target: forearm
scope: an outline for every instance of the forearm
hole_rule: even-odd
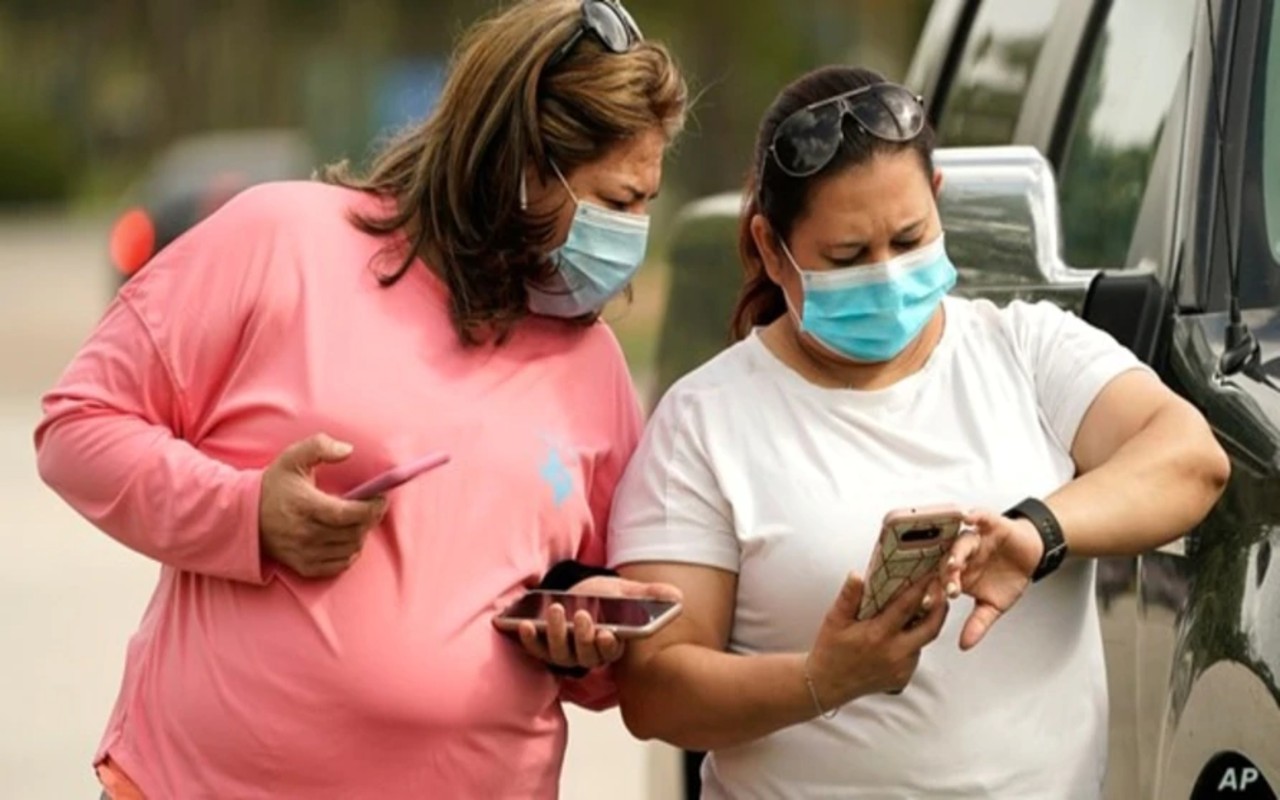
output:
[[[721,652],[693,644],[674,644],[638,664],[626,664],[619,677],[622,711],[627,727],[640,739],[656,738],[682,748],[697,750],[714,750],[742,744],[814,718],[819,713],[804,677],[804,654],[745,656]]]
[[[1202,520],[1221,494],[1230,471],[1229,462],[1200,416],[1177,409],[1156,415],[1140,432],[1114,452],[1110,459],[1056,491],[1046,500],[1062,525],[1072,554],[1089,557],[1139,554],[1160,547],[1184,534]]]
[[[586,671],[580,675],[561,675],[560,680],[560,696],[562,700],[592,711],[602,711],[615,707],[618,702],[618,694],[614,676],[614,667],[610,665]]]
[[[258,534],[259,472],[242,471],[212,459],[157,425],[70,398],[54,397],[46,407],[47,415],[37,434],[38,466],[43,480],[89,521],[127,546],[162,563],[183,570],[254,583],[264,582]]]

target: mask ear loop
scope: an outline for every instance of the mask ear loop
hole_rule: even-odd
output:
[[[774,236],[788,261],[801,279],[801,291],[804,292],[804,272],[799,266],[786,243],[775,231]],[[778,289],[782,292],[787,309],[798,329],[803,330],[803,315],[797,311],[790,297],[785,288],[779,285]]]
[[[580,202],[568,183],[567,180],[556,163],[552,160],[550,163],[554,171],[564,187],[576,205],[580,205]]]

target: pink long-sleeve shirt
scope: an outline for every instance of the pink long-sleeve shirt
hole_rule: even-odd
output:
[[[314,183],[284,183],[249,189],[168,248],[125,287],[44,403],[45,416],[36,433],[40,473],[81,514],[117,540],[163,565],[158,587],[128,650],[123,685],[95,762],[108,758],[151,798],[554,798],[566,737],[561,697],[595,708],[613,700],[606,676],[561,682],[490,625],[491,615],[563,558],[601,563],[612,491],[639,435],[640,414],[624,360],[609,328],[530,318],[501,346],[465,347],[450,325],[445,286],[419,263],[393,288],[378,286],[380,240],[357,231],[347,213],[383,208],[372,196]],[[261,471],[289,444],[319,431],[355,445],[349,461],[317,469],[319,487],[337,493],[391,465],[442,449],[452,462],[394,491],[385,521],[368,536],[360,559],[335,580],[306,580],[262,557],[257,526]]]

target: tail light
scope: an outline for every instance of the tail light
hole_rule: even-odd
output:
[[[110,233],[109,247],[111,260],[115,267],[124,275],[131,276],[147,263],[155,253],[156,241],[156,233],[154,224],[148,213],[140,208],[134,208],[124,213],[115,223]]]

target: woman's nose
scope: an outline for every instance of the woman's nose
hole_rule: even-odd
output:
[[[864,259],[864,263],[869,264],[879,264],[893,258],[898,254],[894,249],[890,243],[877,243],[869,246],[865,252]]]

